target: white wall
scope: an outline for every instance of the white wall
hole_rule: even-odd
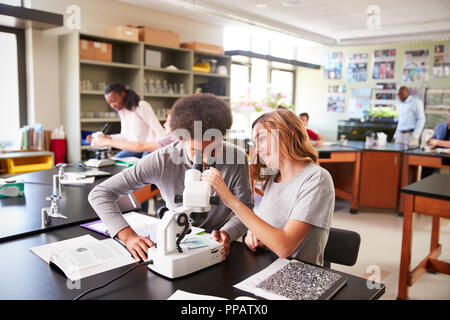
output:
[[[222,27],[156,11],[111,0],[30,0],[31,8],[55,13],[64,14],[64,24],[69,16],[66,12],[68,6],[74,4],[79,6],[81,10],[81,32],[102,35],[105,27],[127,24],[136,25],[145,25],[167,30],[171,30],[180,34],[180,42],[195,41],[206,42],[219,45],[223,44],[223,31]],[[58,34],[69,32],[66,26],[58,28],[42,31],[29,29],[26,33],[27,50],[28,104],[28,111],[29,123],[42,123],[47,131],[60,126],[60,115],[59,89]]]

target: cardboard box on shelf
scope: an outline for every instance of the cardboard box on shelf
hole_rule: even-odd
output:
[[[186,42],[179,45],[183,48],[184,48],[196,51],[198,51],[212,54],[223,55],[224,53],[223,47],[206,43],[198,42]]]
[[[104,30],[105,36],[126,40],[135,41],[139,41],[139,32],[138,28],[128,25],[119,25],[121,26],[109,27]]]
[[[162,46],[173,47],[180,47],[179,34],[172,31],[165,30],[144,26],[138,26],[139,32],[139,41],[143,42]]]
[[[94,60],[99,61],[108,62],[112,62],[112,45],[108,43],[100,42],[93,42],[93,44]]]
[[[86,59],[93,60],[94,58],[94,51],[93,42],[88,40],[82,39],[80,39],[79,49],[80,51],[80,59]]]

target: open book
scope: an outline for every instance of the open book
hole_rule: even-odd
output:
[[[70,280],[75,281],[93,275],[134,263],[136,262],[126,248],[116,241],[112,239],[98,240],[89,235],[35,247],[29,249],[46,262],[55,266],[61,270]]]

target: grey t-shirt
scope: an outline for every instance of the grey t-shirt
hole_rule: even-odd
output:
[[[273,182],[276,175],[272,176],[267,183],[260,206],[256,210],[256,214],[272,226],[282,229],[288,221],[292,219],[304,222],[313,226],[297,249],[291,255],[291,257],[311,263],[319,265],[323,265],[323,255],[328,236],[334,210],[335,194],[332,179],[328,171],[315,164],[309,164],[295,177],[290,181],[282,183]]]
[[[110,235],[114,237],[118,232],[129,225],[123,217],[116,203],[120,196],[128,194],[150,184],[154,184],[158,187],[168,209],[173,209],[182,205],[174,202],[175,195],[183,195],[185,171],[191,168],[192,164],[185,153],[181,143],[176,141],[147,155],[141,159],[132,167],[126,169],[98,185],[90,193],[88,199],[91,205],[109,230]],[[222,164],[217,163],[216,167],[221,173],[227,186],[236,197],[251,209],[253,208],[253,203],[251,190],[247,157],[244,151],[235,145],[224,141],[222,146],[223,156]],[[209,232],[215,229],[227,231],[232,241],[243,235],[247,230],[234,213],[220,201],[220,205],[212,205],[205,220],[195,226],[204,228]]]

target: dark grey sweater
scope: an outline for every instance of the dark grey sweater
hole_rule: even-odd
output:
[[[119,231],[128,226],[116,203],[120,196],[128,194],[147,185],[154,184],[158,187],[169,209],[173,209],[182,205],[174,203],[174,195],[183,195],[185,171],[191,168],[192,164],[186,155],[181,142],[177,141],[151,153],[140,160],[132,167],[126,169],[98,185],[91,191],[88,198],[91,205],[109,230],[111,236],[114,237]],[[249,176],[248,162],[244,151],[235,145],[227,142],[223,142],[223,164],[217,163],[216,167],[221,173],[227,186],[236,197],[251,209],[253,209],[253,204]],[[234,213],[221,202],[218,206],[212,205],[206,219],[196,226],[203,228],[210,232],[214,230],[223,230],[228,233],[232,241],[243,235],[247,230]]]

